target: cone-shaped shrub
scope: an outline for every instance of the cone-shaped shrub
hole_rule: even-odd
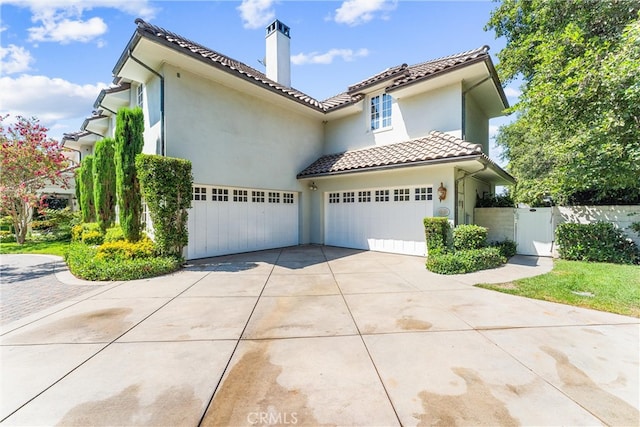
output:
[[[116,191],[116,181],[115,162],[114,158],[115,152],[115,140],[111,138],[106,138],[97,142],[95,148],[93,166],[93,172],[94,198],[96,210],[96,219],[103,233],[114,223],[115,219]]]

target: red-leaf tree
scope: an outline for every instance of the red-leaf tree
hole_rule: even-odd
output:
[[[69,166],[68,159],[62,154],[62,148],[58,142],[46,136],[48,129],[40,124],[38,118],[26,118],[18,115],[15,123],[5,126],[6,115],[0,117],[0,213],[11,216],[16,235],[16,239],[19,244],[24,244],[33,209],[40,206],[44,197],[41,190],[48,184],[66,187],[68,183],[68,178],[63,172]]]

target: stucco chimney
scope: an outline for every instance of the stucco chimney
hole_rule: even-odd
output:
[[[266,74],[268,78],[275,81],[284,86],[291,87],[290,56],[290,28],[277,19],[266,28]]]

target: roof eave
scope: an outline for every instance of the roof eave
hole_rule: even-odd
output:
[[[340,171],[304,175],[298,174],[296,179],[305,179],[329,177],[340,175],[354,174],[396,169],[409,167],[428,166],[428,165],[452,163],[466,161],[478,160],[486,156],[482,154],[473,154],[471,155],[459,156],[442,158],[400,163],[362,168],[358,168]]]

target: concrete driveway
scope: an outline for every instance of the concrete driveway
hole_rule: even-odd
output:
[[[477,282],[500,282],[550,271],[552,260],[518,257],[500,269],[461,276],[438,276],[425,271],[423,258],[316,246],[304,246],[208,259],[193,264],[179,273],[154,279],[108,284],[1,327],[2,393],[0,419],[4,425],[374,425],[639,425],[639,319],[517,297],[472,287]]]

